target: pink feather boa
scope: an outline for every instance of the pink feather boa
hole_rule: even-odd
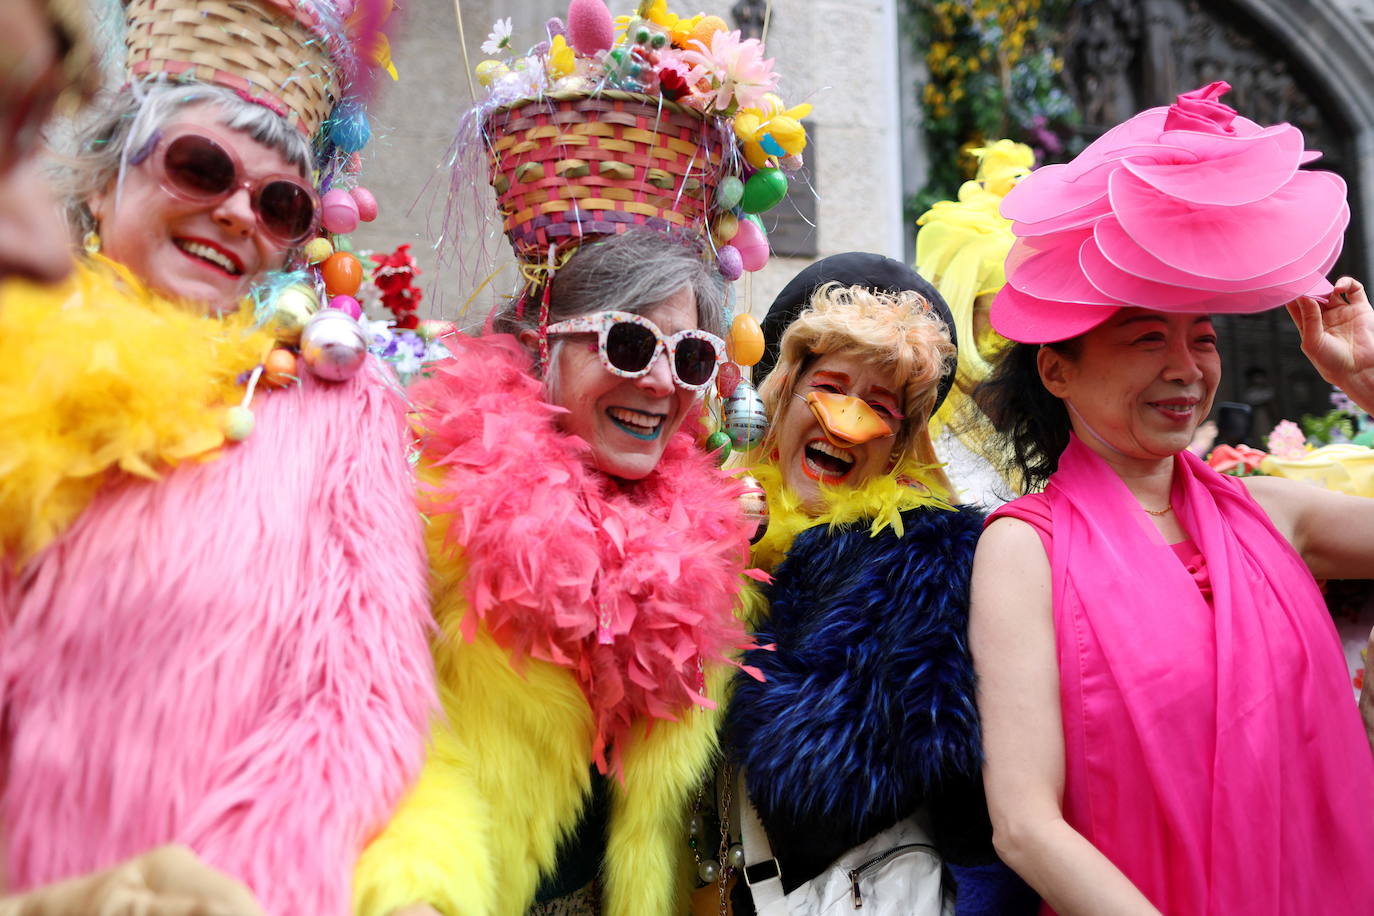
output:
[[[703,693],[703,666],[731,660],[747,636],[733,613],[748,555],[748,538],[736,498],[743,488],[729,478],[693,443],[691,417],[671,439],[655,472],[641,481],[621,484],[590,466],[588,445],[558,429],[560,409],[545,403],[526,354],[509,335],[459,341],[454,357],[412,392],[424,412],[423,450],[428,461],[443,472],[430,510],[450,517],[448,545],[466,566],[464,637],[471,641],[480,621],[511,654],[514,666],[531,657],[561,666],[573,672],[594,714],[596,729],[592,757],[601,771],[620,771],[619,745],[636,724],[674,718],[694,705],[712,706]]]
[[[15,576],[0,576],[0,692],[5,712],[0,774],[8,767],[0,808],[11,883],[19,890],[106,866],[158,844],[180,840],[213,865],[248,883],[270,916],[348,913],[354,862],[418,772],[434,698],[425,554],[409,464],[405,404],[373,364],[348,382],[328,385],[306,375],[300,387],[257,395],[255,434],[211,463],[182,465],[156,481],[125,477],[111,482],[67,531]]]

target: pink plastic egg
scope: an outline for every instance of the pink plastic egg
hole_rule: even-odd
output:
[[[739,252],[743,269],[751,272],[759,270],[766,265],[769,258],[769,244],[765,233],[753,220],[739,220],[738,230],[729,247],[735,247]]]
[[[324,228],[329,232],[336,235],[346,234],[355,230],[359,222],[359,206],[349,192],[341,189],[332,189],[323,196],[321,203],[321,218]]]
[[[571,0],[568,10],[567,23],[568,40],[581,55],[589,57],[610,48],[614,41],[614,25],[611,13],[603,0]]]
[[[362,309],[360,304],[357,299],[350,295],[338,295],[331,298],[329,302],[329,307],[344,312],[354,319],[360,318],[362,314]]]
[[[364,222],[371,222],[378,217],[378,205],[374,195],[367,189],[363,187],[355,187],[348,192],[356,204],[360,220]]]

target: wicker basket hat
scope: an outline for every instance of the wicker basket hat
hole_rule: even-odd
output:
[[[593,94],[572,94],[525,101],[493,113],[488,119],[490,179],[496,193],[505,232],[522,261],[539,261],[550,247],[587,236],[616,234],[634,226],[704,235],[707,216],[721,170],[722,139],[702,113],[659,98],[613,90]]]
[[[339,69],[330,59],[326,43],[313,29],[314,24],[304,10],[286,0],[126,0],[126,32],[127,66],[132,77],[166,74],[222,85],[276,112],[312,138],[329,117],[339,96]]]

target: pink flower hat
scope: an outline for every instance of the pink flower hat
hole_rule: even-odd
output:
[[[1005,337],[1029,344],[1071,339],[1105,321],[1118,308],[1132,306],[1179,313],[1251,313],[1266,310],[1303,295],[1324,296],[1333,288],[1325,278],[1339,254],[1349,217],[1344,180],[1331,172],[1299,169],[1321,153],[1305,150],[1302,132],[1288,123],[1264,128],[1217,100],[1231,88],[1223,81],[1178,96],[1175,105],[1146,110],[1104,134],[1069,163],[1041,167],[1010,192],[1000,208],[1017,237],[1006,263],[1007,282],[990,309],[992,326]]]

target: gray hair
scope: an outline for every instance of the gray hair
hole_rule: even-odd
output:
[[[616,311],[640,314],[682,288],[691,288],[695,295],[698,329],[723,337],[724,280],[704,259],[699,245],[689,238],[672,236],[646,228],[636,228],[585,243],[555,274],[551,290],[548,320],[550,324],[597,312]],[[516,316],[517,301],[508,306],[494,320],[493,327],[496,332],[516,334],[538,328],[539,304],[527,302],[522,314]],[[545,396],[556,401],[559,384],[557,354],[565,342],[561,339],[550,341],[550,356],[544,383]]]
[[[133,82],[92,107],[94,113],[74,137],[74,151],[63,157],[53,180],[64,202],[69,223],[77,239],[96,225],[86,202],[94,195],[121,180],[129,164],[184,107],[195,104],[211,104],[219,110],[221,125],[241,132],[278,153],[308,178],[315,164],[309,140],[283,118],[263,106],[245,100],[226,88],[202,82],[175,82],[157,79]]]

